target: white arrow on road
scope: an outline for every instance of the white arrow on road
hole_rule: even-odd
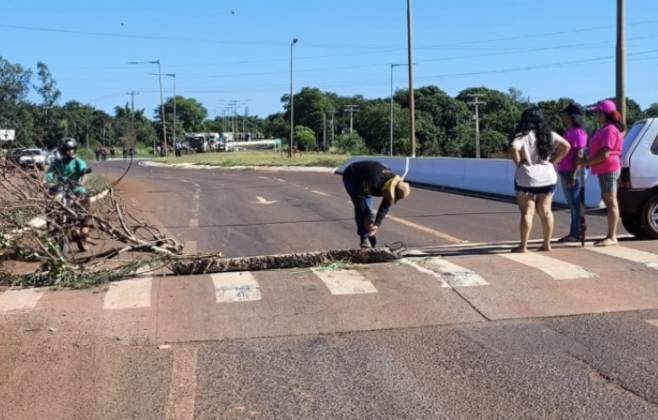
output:
[[[269,201],[264,198],[265,197],[258,196],[257,197],[256,196],[257,202],[252,202],[253,204],[257,204],[270,205],[278,202],[277,200]]]

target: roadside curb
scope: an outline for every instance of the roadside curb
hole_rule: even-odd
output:
[[[275,172],[288,172],[311,173],[335,173],[340,168],[292,166],[234,166],[228,167],[212,165],[202,165],[190,163],[164,163],[149,161],[140,161],[137,165],[144,167],[154,167],[180,169],[221,170],[250,171]]]

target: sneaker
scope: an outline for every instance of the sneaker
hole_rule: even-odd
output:
[[[370,240],[368,237],[364,237],[361,241],[360,246],[361,249],[367,249],[372,248],[372,245]]]

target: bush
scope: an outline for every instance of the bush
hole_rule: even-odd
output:
[[[310,128],[303,126],[296,126],[295,129],[295,136],[294,140],[296,145],[299,150],[307,152],[316,150],[317,146],[315,133]]]
[[[340,153],[359,154],[366,153],[367,149],[366,148],[364,139],[359,135],[356,132],[351,134],[344,134],[337,136],[333,144],[333,148]]]

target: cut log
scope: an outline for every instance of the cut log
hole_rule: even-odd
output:
[[[169,267],[177,275],[205,274],[212,273],[244,271],[258,271],[276,269],[307,268],[314,267],[333,262],[341,262],[357,264],[363,264],[378,263],[396,260],[400,257],[387,248],[376,248],[372,249],[352,250],[339,250],[260,256],[228,258],[213,255],[177,258]]]

